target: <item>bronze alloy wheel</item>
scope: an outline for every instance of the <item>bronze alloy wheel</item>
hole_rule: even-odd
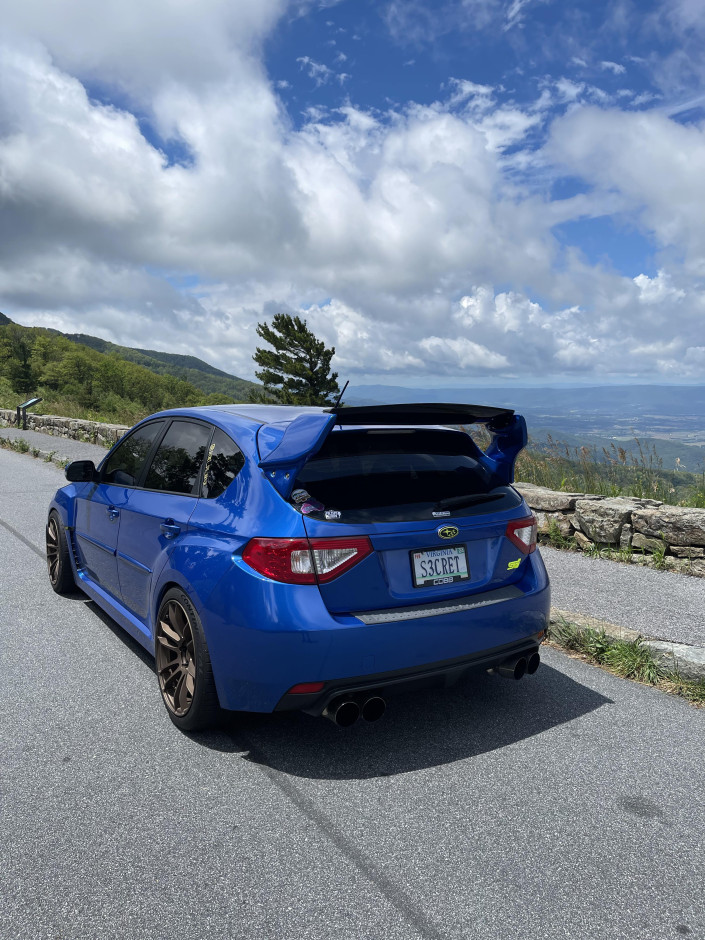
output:
[[[60,546],[59,525],[56,516],[52,515],[49,519],[46,529],[46,553],[49,576],[52,586],[55,586],[59,580],[61,563],[60,554]]]
[[[72,593],[77,588],[74,580],[67,536],[60,518],[56,510],[52,510],[47,521],[46,532],[46,553],[48,570],[51,586],[56,593],[63,595]]]
[[[171,721],[184,732],[202,731],[216,726],[220,720],[220,710],[207,643],[200,618],[189,596],[181,588],[174,586],[166,591],[160,604],[155,635],[155,652],[156,668],[161,694]]]
[[[193,629],[188,613],[178,601],[170,599],[161,607],[156,638],[156,664],[159,682],[163,697],[168,709],[179,718],[185,716],[192,706],[196,682],[196,667]]]

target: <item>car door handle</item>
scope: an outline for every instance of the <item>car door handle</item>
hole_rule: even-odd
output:
[[[107,514],[110,520],[113,521],[117,520],[119,517],[119,510],[112,506],[107,508]]]
[[[174,524],[174,520],[168,519],[160,525],[161,532],[169,539],[173,538],[179,534],[181,530],[181,526]]]

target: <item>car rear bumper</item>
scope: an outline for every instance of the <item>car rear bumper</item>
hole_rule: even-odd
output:
[[[358,614],[332,615],[325,607],[315,586],[285,585],[263,580],[252,593],[234,579],[225,579],[209,600],[207,637],[220,704],[225,709],[264,712],[297,709],[319,713],[331,698],[344,692],[384,687],[411,687],[415,681],[446,684],[471,669],[493,667],[514,653],[536,648],[549,622],[550,586],[539,552],[531,554],[523,576],[508,593],[506,587],[457,599],[445,609],[398,608],[393,620],[388,618],[389,611],[366,611]],[[295,684],[324,681],[324,689],[312,697],[288,693]],[[233,621],[232,611],[237,611],[242,620]]]
[[[300,694],[285,694],[276,705],[275,711],[299,710],[319,717],[331,702],[338,698],[357,697],[364,698],[374,693],[388,695],[431,688],[447,688],[474,672],[495,668],[505,662],[537,651],[545,635],[541,633],[527,639],[471,655],[447,661],[429,664],[412,670],[404,669],[383,673],[327,681],[320,692],[308,695]]]

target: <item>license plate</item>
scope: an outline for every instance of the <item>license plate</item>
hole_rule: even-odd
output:
[[[442,547],[410,552],[413,579],[415,587],[449,584],[458,581],[468,579],[469,575],[466,549],[464,545]]]

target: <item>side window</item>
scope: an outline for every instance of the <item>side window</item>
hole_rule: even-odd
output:
[[[148,489],[161,490],[184,494],[192,494],[197,483],[212,430],[209,426],[176,419],[172,423],[157,449],[143,486]]]
[[[216,429],[210,447],[203,475],[202,495],[207,498],[215,498],[222,494],[244,466],[245,458],[237,446],[223,431]]]
[[[140,428],[125,438],[115,449],[102,469],[101,482],[118,485],[135,486],[155,439],[164,427],[164,421],[155,421]]]

